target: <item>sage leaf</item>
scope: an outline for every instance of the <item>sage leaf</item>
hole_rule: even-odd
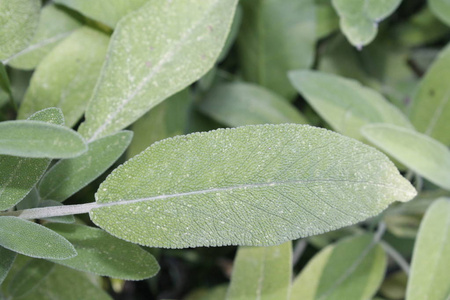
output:
[[[53,4],[48,4],[41,10],[38,27],[34,36],[28,46],[9,58],[6,62],[9,65],[15,68],[30,70],[35,68],[44,57],[59,43],[66,38],[77,28],[81,26],[81,22],[67,13],[67,11]]]
[[[292,273],[292,243],[288,242],[277,246],[265,247],[239,247],[233,266],[233,271],[229,288],[228,288],[226,300],[268,299],[287,300],[289,295]]]
[[[400,4],[402,0],[369,0],[365,1],[353,0],[332,0],[332,3],[336,11],[340,18],[340,28],[351,44],[360,49],[374,40],[377,33],[378,23],[389,16]]]
[[[165,99],[198,79],[212,67],[221,51],[232,21],[237,0],[205,0],[171,1],[150,0],[139,9],[123,18],[117,26],[112,37],[108,51],[108,60],[103,69],[85,115],[86,120],[79,129],[80,133],[89,140],[94,140],[122,129],[135,121],[146,112]]]
[[[119,20],[126,15],[142,6],[147,0],[97,0],[93,2],[89,0],[56,0],[53,2],[64,5],[85,15],[93,19],[101,22],[107,25],[112,28],[114,28]]]
[[[18,121],[5,121],[0,123],[0,154],[24,157],[45,158],[69,158],[79,156],[88,149],[82,137],[76,132],[66,127],[39,121],[23,120]]]
[[[40,201],[40,197],[37,189],[35,188],[37,187],[33,187],[29,193],[18,203],[17,202],[16,209],[18,210],[22,210],[26,209],[33,208],[37,207]]]
[[[143,245],[174,248],[204,246],[240,245],[261,246],[275,245],[297,238],[321,233],[359,222],[377,214],[394,201],[407,201],[415,196],[416,192],[409,182],[399,175],[398,170],[383,154],[357,141],[327,130],[304,125],[285,124],[248,126],[232,129],[221,129],[205,133],[196,133],[160,141],[113,171],[101,185],[96,195],[96,207],[90,210],[91,221],[117,237]]]
[[[342,240],[336,244],[327,246],[311,259],[303,270],[295,279],[292,285],[291,295],[290,300],[302,299],[303,300],[336,300],[345,299],[360,300],[371,299],[378,289],[383,280],[387,264],[387,258],[385,253],[381,246],[374,243],[372,235],[366,234]]]
[[[361,86],[358,82],[330,74],[314,71],[293,71],[288,74],[292,83],[314,109],[323,118],[337,131],[343,134],[362,141],[360,129],[363,125],[371,123],[389,123],[409,128],[413,127],[400,110],[390,103],[382,96],[374,90]]]
[[[233,83],[219,85],[211,89],[205,96],[199,106],[200,110],[217,121],[232,127],[247,125],[293,123],[307,124],[306,120],[296,108],[284,99],[270,91],[258,85],[237,82]]]
[[[16,204],[26,196],[39,180],[47,168],[50,162],[50,159],[25,158],[6,155],[0,155],[0,210],[5,210],[10,208]],[[62,125],[64,124],[64,118],[60,110],[56,108],[48,108],[32,115],[28,120],[32,120],[46,122],[53,124]]]
[[[65,238],[51,230],[40,225],[17,217],[7,216],[0,216],[0,246],[19,253],[36,258],[61,259],[67,259],[73,257],[77,254],[73,246]]]
[[[435,140],[425,135],[410,129],[395,126],[388,124],[370,124],[362,128],[362,133],[368,140],[381,149],[402,163],[406,166],[440,187],[450,190],[450,151],[446,146]]]
[[[413,97],[409,116],[412,122],[418,131],[429,135],[447,146],[450,146],[450,122],[447,121],[450,119],[450,88],[445,80],[446,77],[450,75],[450,45],[443,49],[439,54],[420,83]]]
[[[12,99],[13,97],[11,89],[10,81],[4,65],[0,61],[0,91],[2,90]]]
[[[120,278],[126,280],[140,280],[154,276],[159,270],[158,263],[152,255],[137,245],[129,243],[114,237],[102,230],[83,225],[67,224],[47,224],[46,226],[64,237],[74,245],[78,255],[72,258],[64,260],[55,260],[54,262],[60,264],[82,271],[115,278]]]
[[[305,69],[310,67],[313,62],[316,39],[315,33],[316,29],[315,4],[313,0],[288,0],[282,1],[271,0],[267,1],[241,1],[243,8],[243,19],[237,42],[238,53],[244,79],[258,84],[272,91],[289,100],[295,96],[295,91],[292,87],[287,77],[287,71],[295,69]]]
[[[428,4],[430,9],[435,16],[441,21],[445,23],[446,25],[450,26],[450,4],[448,1],[444,0],[428,0]]]
[[[77,123],[83,114],[88,101],[91,96],[94,89],[95,83],[100,73],[101,67],[106,55],[109,39],[107,35],[97,30],[92,29],[86,26],[77,30],[53,49],[40,63],[33,75],[28,89],[19,110],[18,118],[23,119],[35,112],[50,106],[59,107],[64,114],[67,126],[72,127]]]
[[[7,291],[8,296],[18,298],[30,293],[33,292],[36,287],[47,277],[54,267],[54,263],[45,260],[37,259],[31,260],[16,273],[13,278],[9,283]]]
[[[115,134],[101,138],[88,144],[88,151],[77,157],[69,159],[60,160],[48,170],[41,180],[39,186],[39,192],[42,199],[49,199],[61,202],[65,200],[91,182],[103,173],[120,157],[131,142],[132,132],[128,131],[123,131]]]
[[[448,279],[448,271],[450,268],[450,198],[439,198],[433,202],[425,214],[421,224],[414,248],[411,270],[407,287],[407,300],[431,299],[442,300],[447,299],[450,295],[450,283]]]
[[[0,258],[1,256],[0,265],[0,285],[2,284],[4,280],[12,266],[16,257],[16,252],[11,251],[5,248],[0,246]]]
[[[39,19],[40,5],[41,4],[39,0],[16,0],[12,1],[6,0],[0,0],[0,22],[3,26],[0,26],[0,39],[2,42],[0,45],[0,61],[2,61],[26,47],[31,40],[37,27]]]

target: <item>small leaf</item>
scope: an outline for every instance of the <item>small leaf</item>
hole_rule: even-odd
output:
[[[22,269],[15,274],[13,279],[9,283],[7,292],[10,297],[14,297],[18,298],[26,295],[33,291],[42,281],[46,279],[47,275],[53,270],[54,264],[45,260],[37,259],[33,259],[26,264]]]
[[[313,0],[286,0],[282,1],[241,1],[244,11],[242,23],[237,42],[238,53],[244,79],[258,84],[273,91],[289,100],[295,96],[295,92],[288,80],[287,75],[288,70],[309,68],[313,62],[316,39],[315,33],[316,29],[315,5]]]
[[[100,73],[101,67],[105,59],[109,38],[106,34],[88,27],[82,27],[75,32],[53,49],[41,62],[34,73],[24,99],[20,107],[18,118],[23,119],[37,111],[50,106],[59,107],[63,112],[66,119],[67,126],[71,127],[76,124],[83,114],[88,101],[91,96],[94,89],[95,83]]]
[[[6,121],[0,123],[0,154],[25,157],[67,158],[75,157],[80,155],[87,151],[87,147],[82,137],[76,132],[66,127],[39,121],[23,120],[25,121]]]
[[[330,74],[314,71],[293,71],[288,74],[292,83],[314,109],[337,131],[353,138],[361,140],[362,136],[359,129],[366,124],[373,123],[390,123],[405,127],[412,128],[412,126],[402,112],[390,103],[382,96],[374,90],[361,86],[358,82],[340,77]]]
[[[428,0],[428,4],[430,8],[434,15],[438,17],[439,19],[440,20],[450,26],[450,3],[446,0]]]
[[[296,123],[305,124],[307,121],[294,106],[284,99],[264,88],[257,85],[244,83],[230,83],[220,85],[215,87],[210,90],[200,104],[199,108],[203,112],[218,121],[229,126],[234,127],[246,125],[267,124]]]
[[[381,149],[398,160],[406,166],[430,181],[450,191],[450,151],[446,146],[427,136],[410,129],[400,127],[388,124],[370,124],[362,128],[361,132],[368,140]]]
[[[1,22],[0,31],[0,42],[0,62],[23,49],[31,40],[34,34],[38,24],[39,18],[40,4],[40,0],[16,0],[12,1],[6,0],[0,0],[0,18]]]
[[[12,94],[10,82],[8,75],[6,71],[5,67],[1,61],[0,63],[0,90],[2,90],[7,93],[10,98],[12,98]]]
[[[70,35],[77,28],[81,26],[80,21],[73,17],[63,9],[53,4],[47,4],[41,11],[39,22],[35,35],[27,47],[14,55],[7,60],[7,64],[15,68],[24,69],[34,69],[45,56],[59,43]]]
[[[88,144],[88,151],[77,157],[70,159],[61,160],[50,168],[43,177],[39,185],[39,192],[42,199],[49,199],[62,202],[94,180],[103,173],[120,157],[131,142],[132,132],[128,131],[123,131],[110,136],[105,137]]]
[[[411,121],[419,132],[427,134],[446,145],[450,146],[450,122],[447,121],[450,119],[450,87],[445,79],[450,75],[450,45],[441,51],[439,55],[425,75],[414,95],[411,106],[410,115]]]
[[[304,300],[338,300],[345,299],[360,300],[371,299],[378,289],[384,277],[387,264],[387,258],[385,253],[381,246],[374,244],[372,235],[362,235],[343,240],[333,245],[329,245],[318,253],[314,258],[310,260],[306,266],[293,282],[290,299],[293,300],[299,299]]]
[[[35,223],[21,219],[21,218],[9,216],[0,216],[0,245],[10,250],[29,256],[38,258],[59,259],[67,259],[76,256],[76,252],[74,248],[65,238],[51,230]]]
[[[67,224],[75,223],[75,219],[73,215],[66,215],[64,216],[59,216],[44,218],[42,219],[49,222],[62,223],[69,223]],[[64,206],[60,202],[52,200],[44,200],[39,203],[38,207],[43,207],[60,206]]]
[[[81,271],[93,273],[99,275],[128,280],[140,280],[154,276],[159,270],[158,264],[153,256],[139,246],[118,239],[110,235],[103,230],[82,225],[56,224],[47,224],[46,226],[63,236],[73,244],[78,254],[78,255],[70,259],[54,261],[56,263],[64,265]]]
[[[442,300],[450,298],[450,282],[448,279],[448,272],[450,268],[450,198],[440,198],[434,202],[427,211],[421,224],[414,249],[412,261],[411,271],[407,287],[407,300],[415,300],[430,299]]]
[[[250,126],[194,134],[167,139],[154,144],[146,150],[112,172],[101,185],[96,195],[97,207],[90,211],[91,221],[116,236],[132,242],[155,247],[170,247],[174,248],[204,246],[239,245],[265,246],[279,244],[289,240],[320,233],[356,223],[379,213],[394,201],[407,201],[416,195],[414,188],[400,175],[395,167],[383,154],[359,142],[327,130],[301,125],[286,124]]]
[[[4,280],[12,266],[16,257],[16,252],[11,251],[5,248],[0,246],[0,258],[1,256],[0,263],[0,285],[2,284]]]
[[[32,120],[39,121],[62,126],[65,125],[65,121],[64,116],[61,109],[53,107],[49,107],[51,108],[46,108],[32,114],[28,119],[28,120]]]
[[[390,15],[400,4],[402,0],[369,0],[365,1],[355,0],[331,0],[340,18],[340,25],[341,29],[351,44],[359,48],[370,43],[375,37],[377,33],[378,23]]]
[[[90,140],[94,140],[122,129],[135,121],[142,115],[165,99],[198,79],[212,67],[221,51],[232,21],[237,0],[202,0],[170,1],[150,0],[138,10],[124,17],[114,31],[108,51],[108,60],[102,71],[93,96],[86,111],[86,120],[79,129],[83,136]]]
[[[231,281],[227,294],[226,300],[269,299],[277,300],[288,299],[292,274],[292,243],[288,242],[277,246],[267,247],[239,247],[234,263]]]
[[[39,193],[38,192],[36,188],[37,187],[33,187],[29,193],[18,203],[17,202],[16,209],[18,210],[22,210],[26,209],[33,208],[37,207],[40,201]]]

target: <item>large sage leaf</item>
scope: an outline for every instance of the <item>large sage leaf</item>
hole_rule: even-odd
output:
[[[17,217],[7,216],[0,216],[0,246],[19,253],[29,256],[38,258],[59,259],[67,259],[75,256],[77,253],[72,245],[65,238],[51,230],[40,225]]]
[[[13,278],[9,283],[7,292],[9,297],[15,297],[19,298],[31,292],[47,277],[54,267],[53,263],[45,260],[37,259],[32,259],[15,274]]]
[[[61,108],[64,114],[67,126],[71,127],[75,125],[83,114],[88,101],[91,96],[94,89],[95,83],[100,73],[101,67],[105,57],[109,41],[109,37],[105,34],[88,27],[84,27],[79,29],[53,49],[41,62],[34,73],[24,99],[20,107],[18,118],[24,119],[36,111],[51,106]]]
[[[27,47],[14,55],[7,60],[7,63],[15,68],[24,69],[34,69],[43,58],[60,42],[72,33],[77,28],[81,26],[81,23],[77,19],[72,17],[63,9],[53,4],[47,4],[41,11],[38,28],[33,38]]]
[[[362,136],[359,129],[364,125],[371,123],[390,123],[409,128],[413,128],[402,112],[390,103],[381,95],[372,89],[361,86],[358,82],[340,77],[330,74],[314,71],[293,71],[288,74],[292,83],[314,109],[337,131],[345,135],[361,140]]]
[[[227,84],[219,85],[210,90],[200,104],[200,110],[220,122],[229,126],[234,127],[246,125],[267,124],[296,123],[305,124],[307,121],[296,108],[284,99],[268,90],[258,85],[243,83],[231,83]]]
[[[26,120],[22,121],[6,121],[0,123],[0,154],[25,157],[44,158],[69,158],[78,156],[87,151],[87,147],[82,137],[76,132],[64,126],[47,123],[39,121]]]
[[[286,0],[282,1],[274,0],[266,0],[262,1],[241,1],[244,11],[242,23],[237,42],[240,64],[245,79],[263,86],[290,100],[295,95],[295,91],[292,87],[287,77],[287,71],[295,69],[305,69],[310,67],[313,62],[316,38],[315,33],[316,27],[314,0]]]
[[[277,246],[265,247],[239,247],[233,266],[233,271],[229,288],[227,292],[226,300],[236,300],[259,299],[267,300],[271,299],[276,300],[287,300],[289,295],[292,273],[292,243],[288,242]]]
[[[331,0],[340,18],[340,26],[342,31],[346,36],[350,43],[359,48],[370,43],[375,37],[377,33],[378,23],[387,17],[398,7],[402,0],[368,0],[364,1],[356,0]]]
[[[114,31],[108,51],[108,59],[103,67],[99,81],[86,112],[86,122],[79,127],[82,135],[91,140],[113,133],[131,124],[146,112],[166,98],[197,80],[211,68],[219,55],[228,33],[233,16],[237,0],[199,0],[171,1],[149,0],[143,7],[123,18]]]
[[[434,202],[427,211],[422,221],[414,249],[410,276],[408,281],[407,290],[407,300],[417,300],[426,299],[445,300],[450,298],[450,282],[448,278],[450,267],[450,198],[440,198]]]
[[[422,80],[413,98],[410,113],[410,118],[417,130],[431,136],[446,145],[450,146],[450,100],[450,87],[445,79],[450,75],[450,44],[442,51],[427,72],[425,76]]]
[[[64,260],[55,260],[54,262],[82,271],[93,273],[99,275],[128,280],[140,280],[154,276],[159,270],[158,264],[152,255],[137,245],[129,243],[114,237],[100,229],[90,227],[83,225],[61,224],[48,224],[46,226],[64,237],[73,244],[78,254],[72,258]]]
[[[65,200],[95,179],[108,169],[124,152],[131,141],[132,136],[132,132],[124,131],[99,139],[88,144],[88,151],[77,157],[70,159],[61,160],[50,168],[43,177],[39,185],[39,192],[42,199],[49,199],[61,202]]]
[[[446,0],[428,0],[428,4],[430,8],[434,15],[438,17],[439,19],[440,20],[450,26],[450,2]]]
[[[372,143],[399,161],[425,178],[445,189],[450,190],[450,151],[446,146],[427,136],[410,129],[387,124],[370,124],[362,128],[362,134]]]
[[[329,245],[318,253],[306,266],[293,282],[290,300],[340,300],[345,299],[360,300],[371,299],[378,289],[384,277],[387,264],[387,258],[383,249],[372,241],[373,235],[362,235],[343,240],[335,245]]]
[[[41,4],[39,0],[16,0],[12,1],[8,0],[0,0],[0,42],[0,61],[2,61],[25,48],[32,38],[38,25],[39,18],[40,4]]]
[[[42,158],[27,158],[5,155],[0,155],[0,210],[4,210],[8,209],[16,204],[25,197],[41,177],[47,168],[50,162],[50,159]],[[64,125],[64,118],[60,110],[55,108],[50,108],[37,112],[28,119],[33,120],[51,123],[51,124]]]
[[[1,256],[0,265],[0,285],[2,284],[3,280],[4,280],[13,264],[17,254],[16,253],[5,248],[0,246],[0,258]]]
[[[320,233],[356,223],[377,214],[394,201],[407,201],[416,195],[415,189],[398,172],[394,165],[382,154],[374,149],[359,142],[327,130],[303,125],[286,124],[248,126],[187,135],[164,140],[154,144],[146,150],[112,172],[101,185],[96,195],[97,203],[90,212],[91,219],[99,226],[116,236],[132,242],[155,247],[181,247],[239,245],[269,246],[279,244],[289,240]]]

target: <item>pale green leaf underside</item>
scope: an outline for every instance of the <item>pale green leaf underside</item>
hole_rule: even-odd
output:
[[[44,158],[69,158],[78,156],[87,151],[87,146],[81,136],[76,132],[66,127],[39,121],[23,120],[25,121],[6,121],[0,123],[0,154],[25,157]]]
[[[292,273],[292,243],[288,242],[277,246],[265,247],[240,247],[234,260],[232,277],[227,294],[226,300],[245,300],[250,299],[271,300],[287,300],[290,288]]]
[[[13,278],[9,283],[7,292],[8,296],[18,298],[32,292],[47,276],[52,270],[55,265],[51,262],[40,259],[32,259],[15,274]]]
[[[330,245],[319,252],[314,258],[310,260],[306,266],[293,282],[290,300],[340,300],[344,299],[361,300],[371,299],[378,289],[384,277],[387,264],[387,258],[383,249],[379,245],[373,244],[373,235],[362,235],[343,240],[334,245]]]
[[[229,30],[237,0],[202,0],[170,1],[150,0],[138,10],[128,15],[119,22],[111,39],[107,55],[108,59],[102,70],[100,78],[86,112],[86,121],[80,126],[80,133],[90,140],[113,133],[126,127],[163,100],[197,80],[211,68],[219,55]]]
[[[5,216],[0,216],[0,245],[10,250],[29,256],[39,258],[58,259],[67,259],[73,257],[77,254],[73,246],[64,238],[60,235],[40,225],[17,217]]]
[[[450,282],[448,278],[450,267],[450,198],[440,198],[433,203],[426,213],[422,221],[414,249],[411,270],[407,288],[407,300],[419,300],[426,299],[447,300],[450,296]]]
[[[428,0],[428,4],[433,14],[440,20],[450,26],[450,2],[447,0]]]
[[[321,117],[337,131],[343,134],[359,140],[363,138],[360,132],[360,128],[366,124],[373,123],[389,123],[409,128],[413,127],[400,110],[390,103],[381,95],[372,89],[364,87],[359,83],[353,80],[343,78],[335,75],[314,71],[292,71],[289,75],[292,83]]]
[[[261,125],[219,130],[167,139],[152,145],[148,149],[115,170],[101,185],[96,195],[98,208],[90,210],[90,217],[96,224],[116,236],[136,243],[157,247],[181,247],[239,245],[275,245],[289,240],[320,233],[356,223],[379,213],[394,201],[407,201],[416,195],[415,189],[398,172],[394,165],[381,153],[359,142],[327,130],[303,125],[285,124],[281,125]]]
[[[82,225],[60,224],[48,224],[47,227],[61,235],[74,245],[78,255],[70,259],[54,261],[55,262],[81,271],[93,273],[99,275],[128,280],[140,280],[154,276],[159,270],[158,264],[153,256],[139,246],[118,239],[99,229]]]
[[[446,146],[431,138],[425,135],[412,130],[387,124],[370,124],[362,128],[362,134],[372,143],[420,175],[445,189],[450,190],[450,151]]]
[[[14,252],[5,248],[0,246],[0,258],[1,256],[0,265],[0,285],[2,284],[3,280],[4,280],[13,264],[17,254]]]
[[[201,111],[218,121],[231,127],[236,127],[246,125],[269,124],[295,123],[306,124],[306,120],[297,109],[286,100],[264,88],[257,85],[237,82],[217,86],[213,88],[206,94],[199,107]]]
[[[398,7],[402,0],[332,0],[333,5],[340,18],[340,26],[342,31],[350,42],[353,45],[359,48],[370,43],[375,37],[377,33],[378,23],[387,17]]]

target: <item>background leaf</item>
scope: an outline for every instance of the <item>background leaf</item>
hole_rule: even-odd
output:
[[[5,248],[0,246],[0,257],[2,258],[0,261],[0,284],[1,284],[7,275],[10,269],[13,264],[17,254],[16,253]]]
[[[150,0],[140,9],[124,18],[114,31],[108,51],[108,62],[104,67],[92,98],[86,112],[86,120],[79,129],[82,135],[91,140],[113,133],[131,124],[146,112],[165,99],[198,79],[211,68],[221,51],[232,21],[237,0],[206,0],[168,1]]]
[[[43,281],[52,270],[54,266],[54,264],[45,260],[37,259],[33,259],[28,262],[21,270],[16,273],[14,277],[9,283],[7,293],[8,291],[8,296],[18,298],[30,293]]]
[[[251,126],[181,136],[156,143],[115,170],[101,185],[96,195],[97,207],[90,211],[91,221],[116,236],[132,242],[155,247],[185,247],[233,245],[274,245],[290,240],[331,230],[355,223],[377,214],[393,201],[406,201],[415,196],[416,192],[386,157],[374,149],[356,141],[326,130],[302,125],[287,124]]]
[[[450,26],[450,4],[448,1],[444,0],[428,0],[428,4],[430,8],[430,9],[433,13],[435,15],[443,22]]]

